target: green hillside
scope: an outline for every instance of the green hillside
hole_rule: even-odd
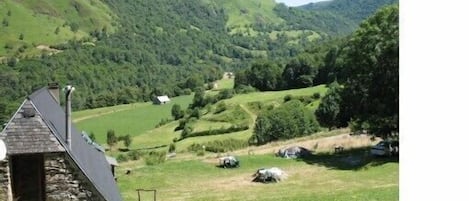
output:
[[[151,2],[143,0],[128,1],[120,0],[91,1],[87,0],[65,1],[21,1],[5,0],[0,2],[0,20],[4,21],[1,27],[0,50],[0,93],[8,95],[0,97],[0,121],[6,122],[26,95],[50,82],[69,83],[74,84],[79,91],[74,97],[73,110],[95,108],[129,103],[150,101],[155,95],[163,93],[172,97],[190,93],[198,86],[221,78],[222,72],[249,68],[257,59],[266,59],[281,65],[286,63],[292,58],[332,37],[342,36],[351,32],[357,24],[346,18],[330,12],[309,11],[296,8],[288,8],[271,0],[253,1],[236,0],[230,1],[198,0],[162,0]]]
[[[236,33],[245,33],[252,30],[252,25],[257,24],[280,24],[284,22],[283,18],[278,17],[274,11],[276,4],[274,0],[260,0],[256,1],[250,0],[245,1],[237,0],[206,0],[205,2],[223,7],[228,19],[226,26],[231,34]]]
[[[109,33],[114,32],[116,25],[116,17],[106,4],[100,1],[74,0],[56,0],[52,1],[38,0],[27,0],[21,1],[5,0],[0,2],[0,18],[2,22],[0,30],[0,55],[7,56],[11,56],[15,55],[20,57],[40,52],[41,45],[46,46],[62,43],[72,39],[79,39],[88,36],[91,31],[98,30],[105,30]],[[42,50],[47,51],[47,47]]]
[[[397,0],[334,0],[332,1],[324,1],[315,3],[311,3],[300,7],[299,8],[307,10],[314,11],[328,12],[336,14],[351,20],[355,23],[358,23],[366,18],[375,12],[379,8],[383,6],[388,5],[394,4],[400,2]]]

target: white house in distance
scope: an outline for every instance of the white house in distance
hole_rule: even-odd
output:
[[[162,96],[158,96],[154,99],[153,103],[154,101],[154,104],[167,104],[165,103],[170,102],[170,100],[168,96],[166,95]]]

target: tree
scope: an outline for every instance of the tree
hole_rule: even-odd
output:
[[[128,134],[124,136],[123,139],[124,145],[128,148],[130,145],[132,141],[131,136]]]
[[[168,151],[170,153],[174,153],[176,151],[176,147],[175,143],[170,143]]]
[[[254,134],[249,141],[250,143],[259,145],[282,139],[289,139],[310,134],[319,130],[319,126],[317,122],[314,118],[311,111],[304,106],[299,100],[291,100],[277,108],[263,112],[256,119],[254,130]]]
[[[177,120],[183,117],[184,117],[184,111],[182,110],[180,105],[179,104],[175,104],[172,106],[171,113],[175,120]]]
[[[329,131],[332,127],[337,125],[337,115],[339,114],[340,108],[340,102],[339,85],[336,83],[338,82],[334,82],[329,86],[329,90],[322,100],[317,109],[315,112],[318,121],[321,125],[329,128]]]
[[[24,34],[22,33],[20,33],[19,38],[19,40],[23,40],[24,38]]]
[[[9,26],[9,22],[7,18],[4,18],[2,22],[2,24],[4,27],[8,27]]]
[[[371,133],[379,136],[386,137],[393,133],[397,133],[399,129],[399,24],[399,12],[397,4],[382,9],[361,24],[359,29],[354,34],[344,50],[344,65],[347,69],[347,74],[348,78],[340,95],[343,101],[340,106],[340,114],[342,121],[354,119],[355,123],[361,124],[365,123],[369,125]]]
[[[195,89],[195,92],[193,100],[191,106],[191,108],[202,107],[205,105],[204,99],[205,91],[203,88],[199,87]]]
[[[115,131],[111,129],[107,131],[107,143],[111,149],[115,144],[116,144],[118,140],[115,134]]]
[[[191,76],[186,80],[185,87],[190,89],[193,90],[194,90],[199,87],[203,87],[204,83],[204,81],[203,77],[198,74],[195,74]]]
[[[76,33],[77,32],[79,28],[79,24],[75,22],[72,22],[70,25],[70,27],[71,31]]]
[[[252,64],[250,71],[246,73],[249,84],[250,85],[262,91],[273,90],[281,90],[281,76],[282,68],[278,65],[272,62],[264,60],[260,60],[262,61],[257,61]]]
[[[313,81],[318,73],[318,68],[313,65],[313,61],[310,54],[303,54],[298,56],[289,62],[286,66],[282,74],[283,80],[285,83],[286,88],[290,89],[293,88],[301,88],[313,86]]]

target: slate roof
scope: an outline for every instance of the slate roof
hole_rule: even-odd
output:
[[[65,151],[55,136],[54,136],[42,117],[37,112],[30,100],[25,100],[19,109],[12,118],[3,132],[5,143],[9,154],[23,154],[55,152],[63,152]]]
[[[47,127],[37,122],[23,124],[22,120],[15,121],[20,109],[8,124],[3,133],[7,139],[6,144],[10,143],[10,135],[20,137],[12,138],[11,145],[7,145],[8,154],[14,153],[12,151],[20,152],[19,149],[25,149],[29,153],[35,149],[25,147],[26,143],[38,140],[38,143],[47,143],[41,146],[40,152],[45,152],[45,146],[49,146],[50,133],[54,136],[62,146],[61,147],[73,160],[76,164],[104,198],[109,201],[121,201],[122,199],[108,163],[103,153],[86,143],[81,134],[77,131],[72,122],[71,129],[72,142],[71,149],[67,146],[65,138],[65,113],[45,86],[32,94],[24,102],[23,107],[28,104],[32,105],[37,112],[36,116],[38,116]]]

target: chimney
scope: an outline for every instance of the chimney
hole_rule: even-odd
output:
[[[72,149],[71,144],[71,100],[72,92],[76,89],[73,87],[74,86],[68,85],[64,88],[66,104],[65,109],[66,118],[65,116],[66,137],[66,142],[70,150]]]
[[[49,93],[53,96],[57,103],[60,104],[60,92],[59,85],[56,81],[55,83],[49,83],[48,85],[48,89]]]

